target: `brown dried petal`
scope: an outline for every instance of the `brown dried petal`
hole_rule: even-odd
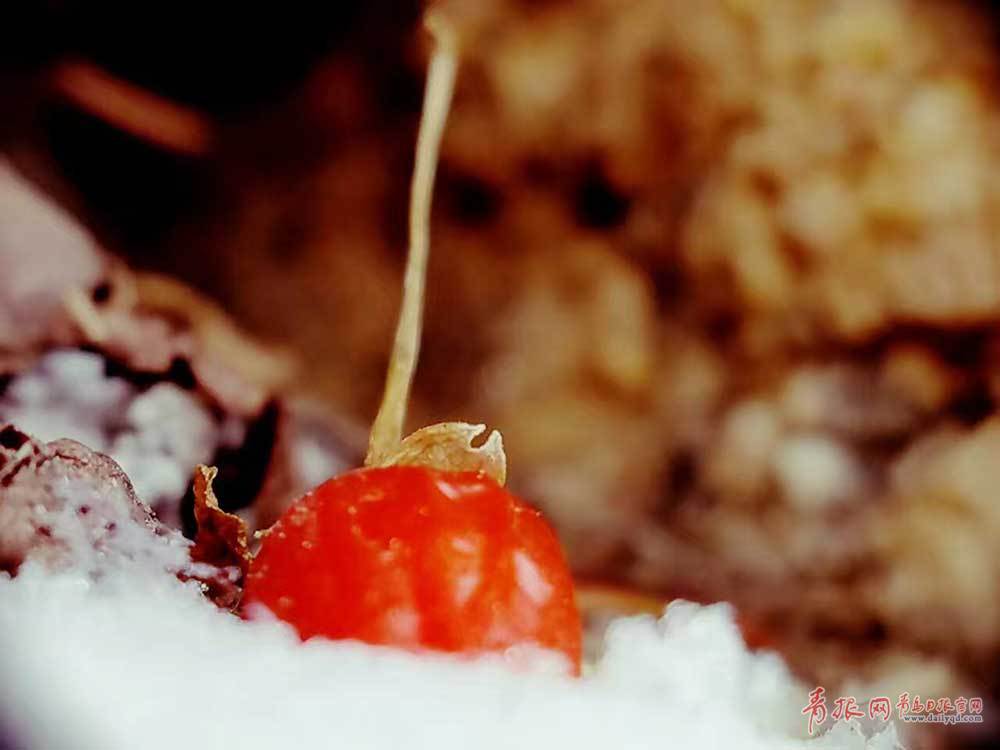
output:
[[[397,450],[378,461],[377,465],[384,466],[401,465],[422,466],[445,471],[481,471],[503,485],[506,479],[506,458],[500,433],[493,430],[481,446],[474,447],[471,442],[486,431],[485,425],[477,425],[461,422],[445,422],[419,429],[404,439]]]
[[[217,391],[221,401],[251,385],[261,392],[260,403],[272,392],[288,381],[294,371],[294,362],[288,353],[264,345],[246,335],[215,302],[176,280],[158,274],[138,273],[134,277],[139,306],[146,311],[180,323],[190,334],[194,345],[192,367],[206,388]]]
[[[195,499],[194,512],[197,528],[194,545],[191,551],[191,557],[195,562],[206,563],[222,569],[236,567],[240,572],[240,580],[246,573],[252,558],[248,548],[248,535],[246,525],[240,517],[222,510],[213,489],[212,484],[218,472],[217,468],[198,465],[194,479],[194,493]]]
[[[120,268],[115,281],[117,292],[108,304],[99,306],[79,290],[71,290],[64,297],[64,307],[78,330],[80,339],[136,372],[167,374],[177,361],[187,362],[202,392],[228,412],[247,417],[258,414],[278,386],[289,379],[294,366],[291,357],[254,341],[241,332],[219,306],[181,283],[159,275],[134,273]]]

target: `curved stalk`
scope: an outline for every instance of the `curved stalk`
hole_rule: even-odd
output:
[[[414,170],[412,178],[409,213],[409,244],[401,308],[382,401],[372,428],[365,465],[376,465],[398,448],[402,440],[407,405],[419,352],[429,243],[432,194],[442,137],[451,102],[458,62],[457,41],[453,30],[440,15],[429,14],[425,23],[435,42],[429,65],[417,142]]]

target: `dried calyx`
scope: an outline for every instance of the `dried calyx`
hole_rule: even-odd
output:
[[[245,575],[252,557],[248,547],[248,533],[246,525],[240,517],[222,510],[213,489],[213,482],[219,472],[217,468],[198,465],[194,479],[194,512],[197,530],[190,557],[197,562],[206,562],[219,567],[236,567],[240,572],[240,578]]]
[[[431,12],[426,19],[426,25],[434,38],[435,44],[429,66],[412,180],[409,219],[410,242],[405,273],[402,304],[382,402],[372,429],[365,466],[416,465],[451,471],[482,471],[503,485],[506,477],[506,460],[500,434],[494,430],[480,447],[471,442],[485,430],[484,426],[457,422],[442,423],[423,428],[403,439],[406,408],[418,355],[429,243],[431,201],[440,145],[451,101],[458,61],[458,44],[454,30],[442,16]]]
[[[506,458],[500,433],[495,430],[491,431],[484,442],[478,446],[473,445],[473,440],[487,431],[485,425],[477,425],[461,422],[447,422],[432,425],[419,429],[402,440],[394,451],[383,455],[377,465],[381,466],[404,465],[422,466],[447,471],[476,471],[485,473],[503,486],[506,478]]]

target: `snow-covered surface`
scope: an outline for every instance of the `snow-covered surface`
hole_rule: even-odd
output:
[[[124,379],[106,376],[104,359],[98,354],[66,349],[50,352],[31,369],[15,378],[0,397],[0,422],[6,421],[44,441],[70,438],[111,456],[128,474],[139,497],[156,509],[161,518],[168,523],[176,522],[177,505],[187,489],[191,474],[197,464],[209,462],[220,442],[231,445],[238,444],[243,438],[243,423],[237,422],[220,427],[196,396],[173,384],[164,381],[142,392]]]
[[[891,731],[867,741],[844,724],[820,740],[802,740],[804,689],[792,681],[777,656],[747,653],[727,606],[673,605],[663,619],[637,618],[616,621],[607,635],[606,652],[590,674],[580,680],[543,673],[518,673],[498,662],[460,662],[449,658],[414,655],[347,642],[312,641],[302,644],[285,625],[275,622],[244,622],[207,602],[196,588],[158,570],[153,556],[134,561],[113,555],[103,558],[105,569],[98,578],[78,568],[54,573],[31,561],[23,565],[16,579],[0,578],[0,723],[7,723],[30,748],[87,750],[209,748],[511,748],[831,748],[891,750],[895,743]]]

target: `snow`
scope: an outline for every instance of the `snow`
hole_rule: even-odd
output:
[[[47,503],[40,503],[31,508],[30,527],[41,526],[47,530],[46,544],[36,544],[27,555],[30,560],[42,561],[49,566],[72,566],[78,576],[97,578],[119,566],[141,566],[161,577],[168,572],[192,570],[189,552],[190,542],[177,531],[166,529],[159,533],[136,521],[134,508],[117,495],[109,503],[109,488],[104,482],[81,480],[58,482],[50,486],[52,494]],[[14,526],[12,520],[0,514],[0,518]]]
[[[162,520],[176,524],[179,504],[196,464],[210,462],[219,444],[238,445],[243,439],[244,424],[231,422],[220,428],[207,408],[191,393],[171,383],[159,383],[142,392],[124,379],[106,376],[104,359],[98,354],[64,348],[48,353],[30,370],[17,376],[0,396],[0,421],[6,421],[44,441],[68,437],[113,457],[129,476],[138,496],[155,509]]]
[[[164,574],[152,556],[138,558],[108,557],[101,577],[77,568],[55,572],[29,560],[15,578],[0,577],[0,716],[29,749],[172,750],[179,748],[436,748],[719,748],[889,750],[896,745],[891,730],[868,740],[844,724],[820,740],[803,740],[805,689],[793,681],[777,656],[746,651],[727,605],[673,604],[662,619],[644,617],[618,620],[609,628],[604,656],[579,680],[529,668],[523,654],[474,662],[319,639],[302,644],[288,627],[276,620],[245,622],[207,602],[195,585]]]

